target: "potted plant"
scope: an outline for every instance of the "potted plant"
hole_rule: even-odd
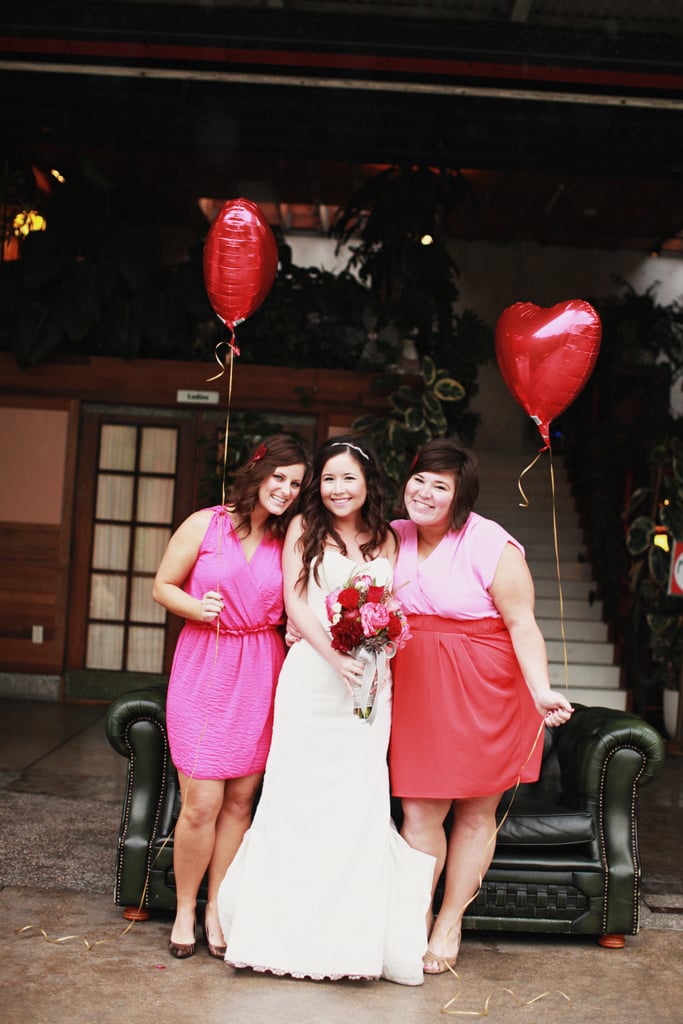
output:
[[[637,488],[633,493],[626,511],[626,546],[631,559],[629,587],[632,598],[631,613],[634,632],[646,641],[646,657],[640,665],[649,685],[661,686],[666,730],[672,740],[681,742],[681,691],[683,687],[683,597],[670,594],[669,589],[674,542],[683,538],[683,437],[673,433],[654,443],[650,453],[652,483],[648,486]]]

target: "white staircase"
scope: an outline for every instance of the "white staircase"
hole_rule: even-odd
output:
[[[552,462],[555,480],[555,501],[562,600],[562,616],[560,612],[560,591],[554,539],[550,454],[546,451],[520,482],[529,502],[528,507],[519,507],[523,500],[518,487],[519,476],[534,458],[534,454],[504,454],[477,451],[480,471],[480,495],[474,510],[496,520],[523,544],[536,589],[536,618],[546,640],[551,682],[554,688],[565,690],[569,699],[578,703],[625,710],[628,692],[620,688],[620,668],[615,662],[613,645],[609,642],[607,625],[602,620],[602,604],[595,597],[596,591],[564,464],[561,458],[554,456]]]

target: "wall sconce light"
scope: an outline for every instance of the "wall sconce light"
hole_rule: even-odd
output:
[[[653,539],[653,544],[668,553],[670,549],[668,534],[664,531],[661,532],[657,531]]]
[[[44,217],[35,210],[24,210],[17,213],[13,219],[12,223],[12,227],[14,235],[19,238],[24,238],[34,231],[44,231],[46,228],[46,221]]]

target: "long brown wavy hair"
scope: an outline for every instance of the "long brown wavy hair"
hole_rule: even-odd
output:
[[[304,585],[307,581],[311,567],[314,563],[314,579],[319,582],[317,557],[322,556],[327,538],[332,538],[342,553],[347,554],[346,546],[335,528],[333,515],[323,504],[320,491],[322,474],[327,461],[334,456],[347,452],[361,468],[368,494],[360,512],[371,538],[361,548],[364,558],[369,559],[382,546],[389,535],[396,536],[386,520],[384,510],[384,473],[374,452],[365,439],[350,435],[341,435],[329,439],[320,446],[314,455],[311,481],[303,495],[300,506],[303,520],[303,529],[300,542],[302,553],[302,569],[298,582]]]
[[[298,511],[301,498],[310,480],[311,462],[309,454],[299,441],[285,434],[275,434],[264,438],[251,450],[245,462],[236,472],[229,494],[227,504],[234,516],[237,530],[245,530],[247,534],[251,531],[251,515],[256,505],[261,484],[279,467],[285,467],[302,463],[305,468],[300,494],[282,516],[270,515],[266,521],[266,533],[274,537],[283,537],[293,515]]]
[[[409,479],[424,472],[444,473],[453,472],[455,479],[455,492],[450,511],[449,524],[450,529],[457,532],[464,526],[479,494],[479,486],[478,463],[474,452],[457,444],[448,438],[434,438],[428,442],[418,451],[404,483],[401,493],[403,496]],[[396,511],[401,518],[408,515],[402,497]]]

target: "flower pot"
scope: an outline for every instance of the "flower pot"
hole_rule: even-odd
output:
[[[680,696],[679,691],[671,689],[664,689],[662,692],[664,729],[669,739],[675,739],[678,717],[678,709]]]

